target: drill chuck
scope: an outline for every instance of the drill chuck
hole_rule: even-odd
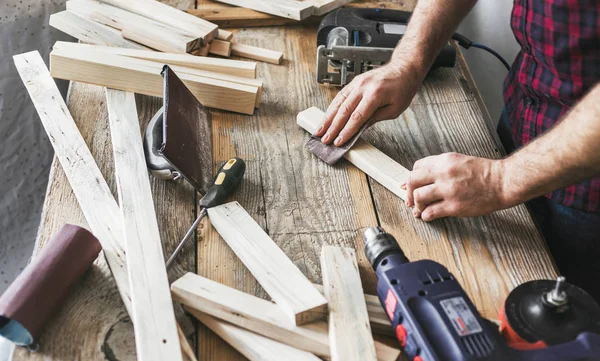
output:
[[[386,257],[390,255],[399,255],[400,257],[401,263],[409,263],[409,261],[395,239],[391,234],[387,233],[380,227],[370,227],[365,230],[363,236],[365,247],[365,253],[367,258],[375,270],[381,261]]]

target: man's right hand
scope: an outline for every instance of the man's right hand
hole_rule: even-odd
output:
[[[321,126],[314,135],[321,137],[324,144],[328,144],[332,142],[337,146],[341,146],[353,136],[361,127],[364,123],[370,120],[372,124],[378,121],[397,118],[410,104],[423,80],[419,72],[406,61],[397,61],[359,75],[349,84],[340,91],[329,106]]]

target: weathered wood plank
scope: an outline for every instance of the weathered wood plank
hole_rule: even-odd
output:
[[[121,217],[131,297],[132,309],[131,315],[134,327],[137,354],[140,361],[182,360],[179,338],[170,294],[161,241],[153,203],[141,136],[134,94],[106,88],[106,97],[114,156]]]
[[[332,361],[344,361],[348,360],[365,361],[373,361],[377,359],[375,347],[371,332],[367,310],[354,249],[330,246],[324,246],[321,255],[321,265],[323,273],[323,289],[329,305],[329,336]]]

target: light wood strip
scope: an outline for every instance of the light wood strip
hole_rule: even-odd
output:
[[[275,302],[282,308],[293,323],[299,325],[321,318],[325,313],[328,304],[325,299],[312,284],[254,220],[238,202],[231,202],[208,210],[209,217],[213,226],[223,238]]]
[[[228,4],[251,9],[265,13],[292,19],[297,20],[302,20],[312,15],[313,11],[313,5],[307,2],[291,0],[217,0],[219,1]]]
[[[283,59],[283,52],[266,49],[254,46],[236,43],[232,43],[231,48],[231,55],[236,56],[257,60],[278,65],[282,63]]]
[[[57,78],[84,82],[132,92],[160,97],[163,93],[163,80],[155,63],[143,60],[103,53],[88,51],[84,53],[69,51],[65,49],[54,49],[51,54],[51,75]],[[256,102],[258,88],[251,86],[191,75],[183,73],[179,77],[204,106],[239,112],[252,115]]]
[[[135,49],[119,48],[112,46],[103,46],[57,41],[52,49],[67,49],[79,51],[96,51],[116,55],[120,55],[157,62],[173,66],[176,65],[213,72],[232,75],[237,77],[252,78],[256,78],[256,63],[254,62],[215,58],[209,57],[202,57],[186,54],[166,53],[149,50],[141,50]]]
[[[100,0],[108,4],[148,18],[171,27],[181,30],[188,34],[201,38],[203,43],[208,43],[218,35],[218,26],[202,19],[193,16],[170,6],[154,0]]]
[[[114,29],[92,21],[88,20],[68,11],[63,11],[51,15],[49,21],[49,25],[57,29],[86,43],[100,45],[106,45],[125,48],[144,49],[148,49],[142,45],[123,38],[120,32]]]
[[[209,53],[212,54],[225,57],[230,57],[231,55],[231,43],[227,41],[219,40],[214,40],[210,42]]]
[[[250,361],[280,361],[284,360],[288,361],[321,361],[318,357],[308,352],[296,349],[292,347],[265,337],[202,313],[192,310],[188,311],[201,322],[222,338]]]
[[[264,13],[250,9],[238,7],[233,7],[223,4],[223,6],[213,6],[204,8],[192,9],[188,9],[187,12],[195,16],[199,17],[223,27],[230,27],[234,28],[243,27],[257,27],[299,24],[299,21]],[[213,3],[216,5],[219,3]]]
[[[230,41],[233,37],[233,32],[222,29],[219,29],[218,32],[217,39],[226,41]]]
[[[187,338],[181,327],[177,323],[177,330],[179,339],[181,344],[181,348],[182,354],[184,361],[198,361],[195,352],[187,340]]]
[[[117,184],[125,245],[132,305],[132,314],[138,359],[142,361],[183,360],[178,335],[162,248],[151,191],[148,172],[145,159],[134,94],[106,88],[106,96],[113,147]]]
[[[400,186],[407,181],[410,172],[405,168],[372,145],[361,139],[359,139],[355,144],[344,156],[348,160],[368,175],[402,199],[406,199],[406,191]],[[314,106],[298,114],[297,121],[298,125],[310,133],[314,134],[322,122],[325,113]]]
[[[314,7],[313,11],[313,15],[317,16],[321,16],[326,14],[338,8],[350,3],[354,0],[304,0],[307,2],[312,3]]]
[[[375,348],[370,328],[365,300],[354,249],[324,245],[321,256],[321,266],[323,273],[323,282],[324,292],[329,304],[329,333],[332,361],[373,361],[377,359]]]

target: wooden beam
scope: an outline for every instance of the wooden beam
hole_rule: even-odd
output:
[[[282,308],[293,323],[299,325],[321,318],[325,315],[327,304],[325,299],[314,286],[243,208],[238,202],[233,202],[208,209],[208,213],[211,223],[223,238],[278,306]]]
[[[173,66],[177,65],[190,68],[231,75],[238,77],[252,78],[256,78],[256,63],[254,62],[215,58],[209,57],[201,57],[185,54],[166,53],[148,50],[144,50],[120,48],[109,46],[101,46],[68,42],[57,41],[52,49],[71,49],[77,51],[94,51],[125,56],[152,61]]]
[[[274,303],[248,294],[192,273],[188,273],[173,283],[171,287],[172,294],[175,301],[183,304],[187,310],[194,310],[217,318],[295,348],[310,352],[324,358],[330,358],[330,352],[327,322],[318,321],[301,326],[293,326],[282,310]],[[396,361],[401,351],[390,347],[376,343],[378,360],[383,361]]]
[[[352,148],[343,156],[349,161],[379,183],[402,199],[406,199],[406,191],[400,186],[407,181],[410,173],[410,171],[364,140],[359,139]],[[297,119],[297,124],[310,133],[314,134],[322,122],[325,113],[314,106],[298,114]]]
[[[236,43],[232,43],[231,50],[232,55],[261,61],[279,65],[282,63],[283,57],[283,53],[279,51],[276,51],[257,47],[243,44]]]
[[[213,317],[194,310],[188,310],[191,314],[220,337],[228,343],[250,361],[280,361],[284,360],[297,361],[321,361],[318,357],[308,352],[300,350],[236,326]]]
[[[183,361],[172,303],[162,247],[151,191],[148,172],[146,164],[134,94],[112,89],[105,89],[115,164],[115,169],[125,244],[132,306],[132,321],[134,325],[135,342],[138,359],[142,361],[162,361],[166,360]]]
[[[313,15],[317,16],[321,16],[326,14],[340,7],[352,2],[353,0],[304,0],[311,3],[314,5],[313,11]]]
[[[260,12],[246,8],[236,7],[218,8],[194,9],[190,9],[186,10],[189,14],[199,17],[223,27],[230,27],[234,28],[243,27],[256,27],[290,25],[300,24],[299,21]]]
[[[171,27],[181,30],[188,34],[202,39],[202,43],[208,43],[218,35],[218,26],[202,19],[193,16],[170,6],[154,0],[101,0],[102,2],[128,11],[148,18]]]
[[[210,42],[209,53],[220,56],[226,57],[230,57],[231,55],[231,42],[220,40],[214,40]]]
[[[72,0],[67,2],[67,10],[89,20],[121,30],[123,37],[154,49],[166,52],[179,53],[190,53],[199,48],[202,44],[202,39],[194,35],[134,13],[94,0]]]
[[[313,3],[290,0],[216,0],[228,4],[251,9],[265,13],[296,20],[302,20],[312,15],[313,11]]]
[[[51,54],[51,75],[57,78],[88,83],[131,92],[161,97],[163,93],[163,80],[155,63],[149,61],[104,53],[90,51],[84,52],[77,52],[66,49],[54,49]],[[252,114],[256,103],[258,88],[256,87],[182,73],[178,75],[190,90],[204,106],[238,112],[246,114]]]
[[[222,29],[219,29],[218,32],[217,39],[226,41],[230,41],[233,37],[233,32]]]
[[[323,274],[323,280],[324,292],[329,304],[329,333],[332,361],[373,361],[377,359],[375,347],[371,333],[365,300],[354,249],[330,246],[323,246],[321,257],[321,267]]]
[[[107,26],[88,20],[68,11],[63,11],[51,15],[49,19],[49,25],[69,35],[74,37],[83,42],[91,44],[112,46],[116,47],[140,49],[148,49],[142,45],[123,38],[120,32]]]
[[[108,186],[75,123],[54,81],[50,75],[40,55],[37,51],[21,54],[13,57],[16,67],[37,111],[41,121],[53,147],[56,155],[62,166],[92,233],[96,236],[102,245],[105,257],[110,268],[126,308],[131,316],[131,298],[124,252],[121,239],[123,235],[122,222],[120,218],[120,210]]]

